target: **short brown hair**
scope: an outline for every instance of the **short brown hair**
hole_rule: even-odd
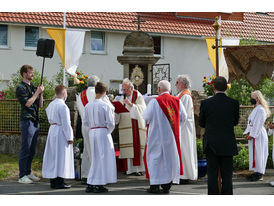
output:
[[[213,80],[215,89],[219,91],[226,91],[227,87],[227,81],[224,77],[220,76],[217,77]]]
[[[20,70],[20,73],[23,78],[23,73],[27,73],[29,69],[30,70],[33,70],[33,67],[29,65],[23,65]]]
[[[107,91],[107,87],[106,84],[105,84],[102,82],[98,82],[95,87],[95,93],[97,94],[101,94],[106,91]]]
[[[55,91],[56,95],[60,95],[61,94],[63,90],[68,89],[63,85],[58,85],[57,87],[56,85]]]

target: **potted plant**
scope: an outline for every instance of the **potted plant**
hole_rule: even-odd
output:
[[[197,138],[196,145],[197,143],[197,149],[198,165],[198,178],[201,178],[205,176],[207,172],[207,160],[206,162],[205,154],[203,152],[203,145],[202,140]]]

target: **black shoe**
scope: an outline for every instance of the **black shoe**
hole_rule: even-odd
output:
[[[85,191],[86,193],[90,193],[94,192],[94,186],[93,185],[89,185],[89,183]]]
[[[55,189],[67,189],[72,188],[70,187],[72,186],[65,183],[61,183],[63,184],[59,184],[55,185]]]
[[[84,185],[88,185],[87,182],[87,178],[82,178],[81,180],[81,184]]]
[[[53,189],[55,189],[56,181],[55,179],[50,179],[50,187]]]
[[[93,190],[94,193],[101,193],[108,192],[108,189],[103,186],[99,185],[100,186],[95,186]]]
[[[169,190],[163,190],[164,191],[162,192],[167,194],[171,191]]]
[[[262,175],[261,173],[255,173],[255,174],[251,179],[250,177],[250,181],[260,181],[258,180],[262,181],[263,180]]]
[[[136,171],[135,176],[143,176],[143,173],[141,172],[137,172]]]
[[[189,184],[189,179],[180,179],[180,185]]]
[[[247,180],[250,180],[254,178],[255,174],[255,173],[252,174],[246,177]]]
[[[149,193],[159,194],[160,192],[160,190],[159,185],[151,185],[149,189],[145,190]]]

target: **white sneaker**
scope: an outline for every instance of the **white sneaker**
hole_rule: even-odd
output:
[[[274,186],[274,181],[270,182],[270,184],[273,188]]]
[[[26,184],[30,184],[34,182],[30,179],[29,179],[27,175],[26,175],[24,176],[23,177],[18,179],[18,182],[21,183]]]
[[[30,180],[35,181],[39,181],[40,179],[41,178],[34,176],[36,175],[31,174],[27,176]]]

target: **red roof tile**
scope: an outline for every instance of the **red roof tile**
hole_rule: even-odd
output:
[[[137,20],[137,16],[140,15],[141,19],[146,21],[145,23],[141,23],[141,30],[143,31],[157,33],[164,33],[182,35],[205,36],[215,36],[215,31],[212,26],[215,21],[206,19],[176,16],[176,13],[168,12],[66,12],[66,23],[67,27],[85,28],[96,29],[116,30],[133,31],[137,30],[137,23],[131,22]],[[268,13],[268,15],[260,15],[253,12],[244,12],[241,18],[240,12],[231,14],[232,18],[224,17],[227,19],[243,19],[243,21],[223,21],[221,35],[223,36],[249,38],[254,38],[261,41],[265,41],[274,42],[274,13]],[[0,12],[0,23],[13,23],[34,24],[46,26],[56,26],[61,27],[63,24],[63,12]]]

